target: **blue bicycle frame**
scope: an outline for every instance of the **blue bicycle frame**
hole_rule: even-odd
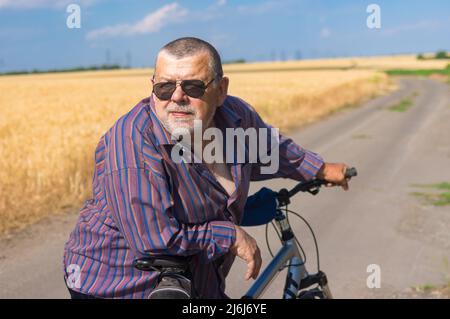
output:
[[[309,287],[314,284],[318,284],[318,287],[302,295],[307,298],[319,297],[329,299],[333,297],[328,286],[325,274],[320,271],[316,274],[310,275],[308,273],[291,229],[289,224],[285,215],[281,210],[277,210],[275,220],[282,235],[282,246],[280,249],[246,293],[242,298],[249,299],[259,298],[270,284],[282,267],[288,265],[285,285],[283,295],[283,299],[295,299],[299,297],[300,290]]]

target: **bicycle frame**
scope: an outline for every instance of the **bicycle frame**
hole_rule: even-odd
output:
[[[278,207],[275,219],[282,236],[282,246],[274,257],[242,298],[249,299],[255,299],[260,297],[272,281],[277,275],[280,269],[289,263],[283,295],[283,299],[296,299],[301,289],[306,288],[314,284],[318,284],[322,290],[320,292],[324,298],[331,299],[332,295],[328,286],[326,276],[323,272],[319,271],[318,273],[310,275],[308,273],[293,233],[284,213]],[[320,291],[316,289],[312,291],[312,297]]]

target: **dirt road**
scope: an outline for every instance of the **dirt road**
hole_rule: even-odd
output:
[[[351,182],[350,191],[326,188],[316,196],[300,193],[289,207],[306,217],[316,233],[320,250],[321,267],[328,275],[331,288],[336,298],[407,297],[408,289],[414,285],[443,284],[450,277],[450,206],[437,207],[410,193],[431,191],[415,185],[450,182],[450,91],[447,85],[429,79],[400,79],[400,89],[393,94],[375,99],[358,108],[346,110],[291,134],[300,145],[319,153],[329,162],[344,162],[357,168],[360,175]],[[9,238],[0,239],[0,298],[67,298],[68,294],[63,283],[61,262],[64,243],[76,220],[76,214],[66,214],[47,219]],[[237,259],[228,278],[227,293],[232,297],[239,298],[251,283],[243,280],[245,264]],[[315,254],[307,228],[291,216],[290,220],[307,253],[309,269],[315,270]],[[367,288],[366,281],[368,276],[367,267],[372,264],[379,265],[381,272],[381,288]],[[264,227],[247,228],[260,244],[265,266],[270,258],[265,245]],[[264,297],[279,298],[285,279],[279,276]],[[388,108],[406,98],[412,101],[411,107],[403,112],[393,112]],[[293,186],[295,182],[288,180],[274,180],[263,184],[276,189]],[[273,231],[269,233],[274,243],[271,250],[278,249]],[[252,191],[259,189],[262,183],[253,183]]]

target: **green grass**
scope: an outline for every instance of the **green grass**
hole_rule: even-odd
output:
[[[352,138],[355,139],[370,139],[371,137],[369,135],[365,134],[356,134],[352,135]]]
[[[433,202],[433,205],[438,206],[443,206],[450,205],[450,192],[446,192],[438,195],[438,199]]]
[[[426,283],[421,285],[412,286],[413,291],[429,295],[432,294],[435,296],[445,297],[450,298],[450,263],[448,257],[444,255],[443,260],[443,266],[445,270],[444,270],[442,274],[445,278],[445,283],[435,284],[430,283]],[[450,183],[442,183],[440,184],[434,184],[435,186],[444,184],[447,188]],[[429,186],[431,185],[426,185]]]
[[[443,183],[431,184],[412,184],[410,185],[414,187],[431,188],[445,190],[450,190],[450,183],[448,182],[441,182]]]
[[[450,192],[446,192],[437,194],[430,193],[416,192],[412,192],[411,195],[412,195],[423,198],[426,202],[435,206],[445,206],[450,205]]]
[[[417,286],[413,287],[416,288],[418,290],[424,291],[428,291],[436,288],[436,286],[432,284],[426,284]]]
[[[389,75],[399,75],[420,76],[429,76],[433,74],[438,74],[443,75],[450,76],[450,65],[449,63],[445,69],[407,69],[409,70],[403,69],[396,69],[386,70],[385,73]]]
[[[409,109],[412,105],[412,101],[411,98],[407,98],[405,99],[404,99],[398,103],[389,107],[389,110],[395,112],[404,112]]]
[[[417,187],[428,188],[432,188],[438,190],[444,191],[445,192],[437,193],[412,192],[411,195],[417,196],[422,198],[432,205],[437,206],[445,206],[450,205],[450,182],[443,182],[436,184],[414,184],[411,186]]]
[[[450,190],[450,183],[448,182],[444,182],[442,183],[431,185],[431,186],[438,189]]]
[[[447,83],[450,84],[450,64],[448,64],[446,68],[442,69],[396,69],[386,70],[385,73],[389,75],[408,76],[422,76],[427,77],[436,74],[440,75],[447,76]]]
[[[450,296],[450,281],[449,283],[441,285],[441,284],[437,285],[433,284],[428,284],[413,286],[411,287],[414,292],[425,295],[426,296],[432,296],[435,298],[442,298],[440,297],[449,298]]]

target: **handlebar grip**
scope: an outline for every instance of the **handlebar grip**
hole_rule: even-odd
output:
[[[357,172],[356,168],[352,167],[353,168],[347,168],[345,174],[345,178],[349,178],[357,176]]]

